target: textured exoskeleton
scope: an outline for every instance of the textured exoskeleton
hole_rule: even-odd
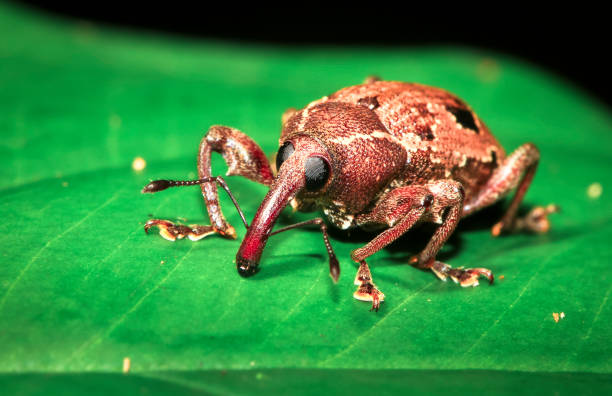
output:
[[[346,88],[311,103],[302,110],[289,109],[283,116],[279,150],[276,159],[276,176],[259,146],[243,133],[228,127],[212,126],[201,142],[198,161],[199,180],[184,182],[161,180],[150,183],[142,192],[155,192],[171,186],[200,184],[211,222],[209,226],[183,226],[164,220],[149,220],[144,229],[157,225],[163,237],[172,240],[186,236],[195,241],[214,232],[235,239],[236,232],[225,220],[218,202],[217,183],[230,194],[248,230],[236,256],[237,269],[242,276],[249,276],[257,271],[261,255],[269,236],[290,229],[311,224],[319,225],[330,259],[330,272],[335,281],[339,276],[339,266],[328,239],[325,222],[318,218],[272,232],[275,221],[284,207],[290,203],[304,211],[320,208],[330,223],[341,229],[364,226],[383,230],[371,242],[352,252],[351,257],[358,265],[355,298],[372,302],[372,308],[377,310],[384,296],[374,284],[366,259],[396,239],[418,222],[432,222],[439,225],[424,250],[410,261],[412,265],[430,269],[441,279],[449,277],[463,286],[476,286],[481,275],[493,282],[492,272],[484,268],[455,269],[437,260],[435,256],[462,218],[492,204],[512,191],[517,190],[503,218],[493,226],[492,235],[520,230],[545,232],[549,229],[548,214],[557,210],[556,206],[536,207],[523,218],[516,218],[517,210],[535,173],[539,158],[538,148],[528,142],[508,155],[476,114],[460,99],[444,90],[417,84],[380,81],[371,77],[364,84]],[[211,176],[210,159],[212,151],[221,153],[229,166],[228,175],[239,175],[271,187],[249,227],[223,178]]]

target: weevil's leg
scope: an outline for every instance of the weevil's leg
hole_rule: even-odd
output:
[[[483,268],[467,269],[457,268],[455,269],[446,264],[436,260],[435,258],[440,249],[455,229],[462,215],[464,197],[465,193],[460,183],[452,180],[445,181],[436,181],[427,185],[434,197],[434,201],[430,210],[433,215],[434,221],[441,223],[424,249],[421,253],[411,259],[411,263],[423,268],[431,269],[441,280],[446,280],[448,275],[457,283],[464,287],[478,285],[478,278],[482,275],[487,277],[490,283],[493,283],[494,278],[490,270]]]
[[[360,262],[360,266],[357,272],[354,283],[358,288],[353,295],[354,298],[361,301],[372,301],[372,306],[371,310],[378,311],[380,306],[380,302],[384,300],[385,295],[377,289],[372,279],[370,270],[365,260]]]
[[[373,75],[371,75],[366,77],[363,83],[366,84],[368,84],[380,81],[382,80],[379,76]]]
[[[205,226],[193,225],[187,226],[173,223],[165,220],[154,219],[147,221],[144,227],[147,234],[151,227],[158,227],[160,235],[165,239],[170,241],[174,241],[177,239],[182,239],[186,236],[193,241],[199,240],[211,234],[216,233],[212,226]]]
[[[187,235],[193,240],[198,240],[212,233],[217,233],[225,237],[235,239],[236,233],[233,227],[225,220],[219,204],[217,188],[217,183],[222,183],[211,175],[211,155],[213,151],[220,153],[228,165],[227,175],[238,175],[243,176],[251,180],[269,186],[273,183],[274,177],[266,156],[258,145],[250,137],[235,129],[222,126],[212,126],[200,144],[198,160],[198,171],[200,179],[211,181],[201,183],[201,189],[207,208],[211,224],[207,226],[194,225],[189,227],[192,231],[186,235],[184,226],[175,225],[171,222],[157,219],[151,220],[145,226],[145,230],[156,225],[160,230],[160,234],[165,238],[171,240],[179,239]]]
[[[351,258],[360,265],[354,282],[358,287],[353,296],[359,300],[372,302],[372,310],[378,310],[381,301],[384,301],[384,294],[377,288],[372,279],[371,273],[365,259],[377,252],[398,238],[415,224],[423,215],[432,203],[434,198],[426,188],[419,186],[410,186],[394,189],[385,196],[370,213],[360,216],[356,219],[359,224],[385,224],[390,227],[361,248],[354,250],[351,254]]]
[[[492,235],[497,236],[503,232],[513,232],[523,230],[540,233],[547,232],[550,227],[548,214],[558,211],[559,208],[555,205],[544,207],[537,206],[523,218],[517,218],[516,214],[519,206],[532,180],[537,168],[539,160],[539,152],[535,145],[527,143],[518,148],[496,169],[486,185],[482,188],[481,192],[465,204],[463,215],[465,216],[494,203],[517,187],[516,192],[502,220],[492,227]]]
[[[339,263],[331,245],[329,241],[327,230],[327,226],[322,218],[316,218],[314,219],[298,223],[281,228],[275,231],[270,234],[271,236],[276,234],[297,228],[310,225],[318,225],[322,233],[323,239],[329,258],[330,275],[333,279],[334,283],[338,281],[340,270]]]

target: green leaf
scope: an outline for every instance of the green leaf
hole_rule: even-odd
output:
[[[263,388],[273,393],[355,392],[391,393],[408,389],[422,394],[472,393],[486,388],[511,393],[609,394],[612,367],[610,277],[612,119],[609,110],[566,81],[517,60],[501,55],[454,48],[292,48],[208,42],[121,32],[55,19],[4,4],[0,6],[0,155],[4,160],[0,172],[0,388],[23,394],[149,391],[153,394],[191,393],[249,393]],[[287,107],[300,107],[339,88],[358,83],[369,74],[443,87],[461,96],[479,113],[509,152],[524,142],[533,141],[543,153],[539,169],[524,206],[554,202],[562,207],[547,235],[516,235],[493,239],[488,230],[503,210],[498,206],[464,223],[443,251],[443,258],[455,266],[485,266],[496,272],[497,284],[464,289],[406,265],[408,260],[427,240],[418,230],[369,259],[375,281],[387,297],[378,313],[369,312],[369,304],[353,300],[355,264],[350,261],[350,252],[373,236],[333,232],[332,241],[342,268],[339,284],[332,284],[320,232],[302,229],[273,237],[265,251],[260,274],[245,280],[236,274],[234,258],[240,242],[212,236],[196,243],[184,240],[171,243],[141,229],[150,216],[207,223],[207,216],[197,188],[174,189],[146,196],[139,191],[152,178],[194,178],[198,142],[211,124],[235,126],[254,138],[271,155],[277,148],[280,116]],[[248,217],[253,216],[266,191],[264,187],[237,177],[227,180]],[[228,198],[222,195],[221,203],[240,240],[245,234]],[[287,225],[313,216],[286,211],[279,222]],[[149,164],[141,173],[132,170],[130,162],[139,155]],[[603,186],[603,195],[592,199],[586,191],[594,182]],[[214,158],[215,173],[226,172],[222,159]],[[120,374],[126,356],[131,360],[130,374]],[[564,312],[565,318],[555,323],[552,313]]]

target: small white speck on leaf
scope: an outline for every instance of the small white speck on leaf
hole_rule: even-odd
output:
[[[123,360],[123,367],[122,369],[123,373],[128,373],[130,369],[131,363],[131,361],[129,357],[125,357]]]
[[[602,185],[597,182],[593,182],[595,183],[590,184],[587,189],[587,196],[592,199],[597,199],[602,195],[603,189]]]
[[[132,169],[138,172],[139,172],[145,169],[146,165],[146,161],[141,157],[135,157],[132,163]]]

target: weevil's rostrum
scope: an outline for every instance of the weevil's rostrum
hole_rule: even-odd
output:
[[[483,268],[456,269],[436,260],[436,255],[461,218],[492,204],[516,189],[505,215],[492,228],[493,235],[517,231],[546,232],[549,228],[548,215],[557,210],[557,206],[535,207],[524,217],[516,217],[517,210],[537,168],[540,153],[532,143],[522,145],[508,156],[478,116],[460,99],[444,90],[417,84],[381,81],[371,78],[364,84],[346,88],[311,103],[302,110],[289,109],[284,115],[276,164],[276,176],[259,147],[247,136],[231,127],[213,126],[201,142],[198,161],[199,179],[191,182],[155,181],[145,187],[142,192],[156,192],[171,186],[200,184],[211,222],[211,226],[177,225],[165,220],[149,220],[144,230],[157,225],[161,235],[170,240],[186,237],[196,241],[214,232],[235,239],[236,232],[225,220],[218,203],[217,184],[221,185],[230,195],[248,230],[235,258],[240,275],[247,276],[255,273],[268,238],[277,233],[312,224],[320,226],[330,261],[330,272],[336,281],[339,274],[338,262],[329,241],[325,222],[319,218],[272,231],[275,221],[284,207],[290,203],[302,211],[321,210],[333,225],[342,229],[361,227],[381,230],[371,242],[352,252],[351,257],[359,266],[355,280],[354,298],[371,302],[376,311],[385,295],[374,284],[366,259],[399,237],[418,222],[432,222],[439,225],[424,250],[410,260],[411,265],[430,269],[442,280],[450,278],[464,286],[477,286],[479,276],[485,276],[492,284],[493,276],[490,270]],[[212,150],[221,153],[228,164],[228,175],[240,175],[271,187],[249,226],[223,178],[211,176],[210,159]]]

